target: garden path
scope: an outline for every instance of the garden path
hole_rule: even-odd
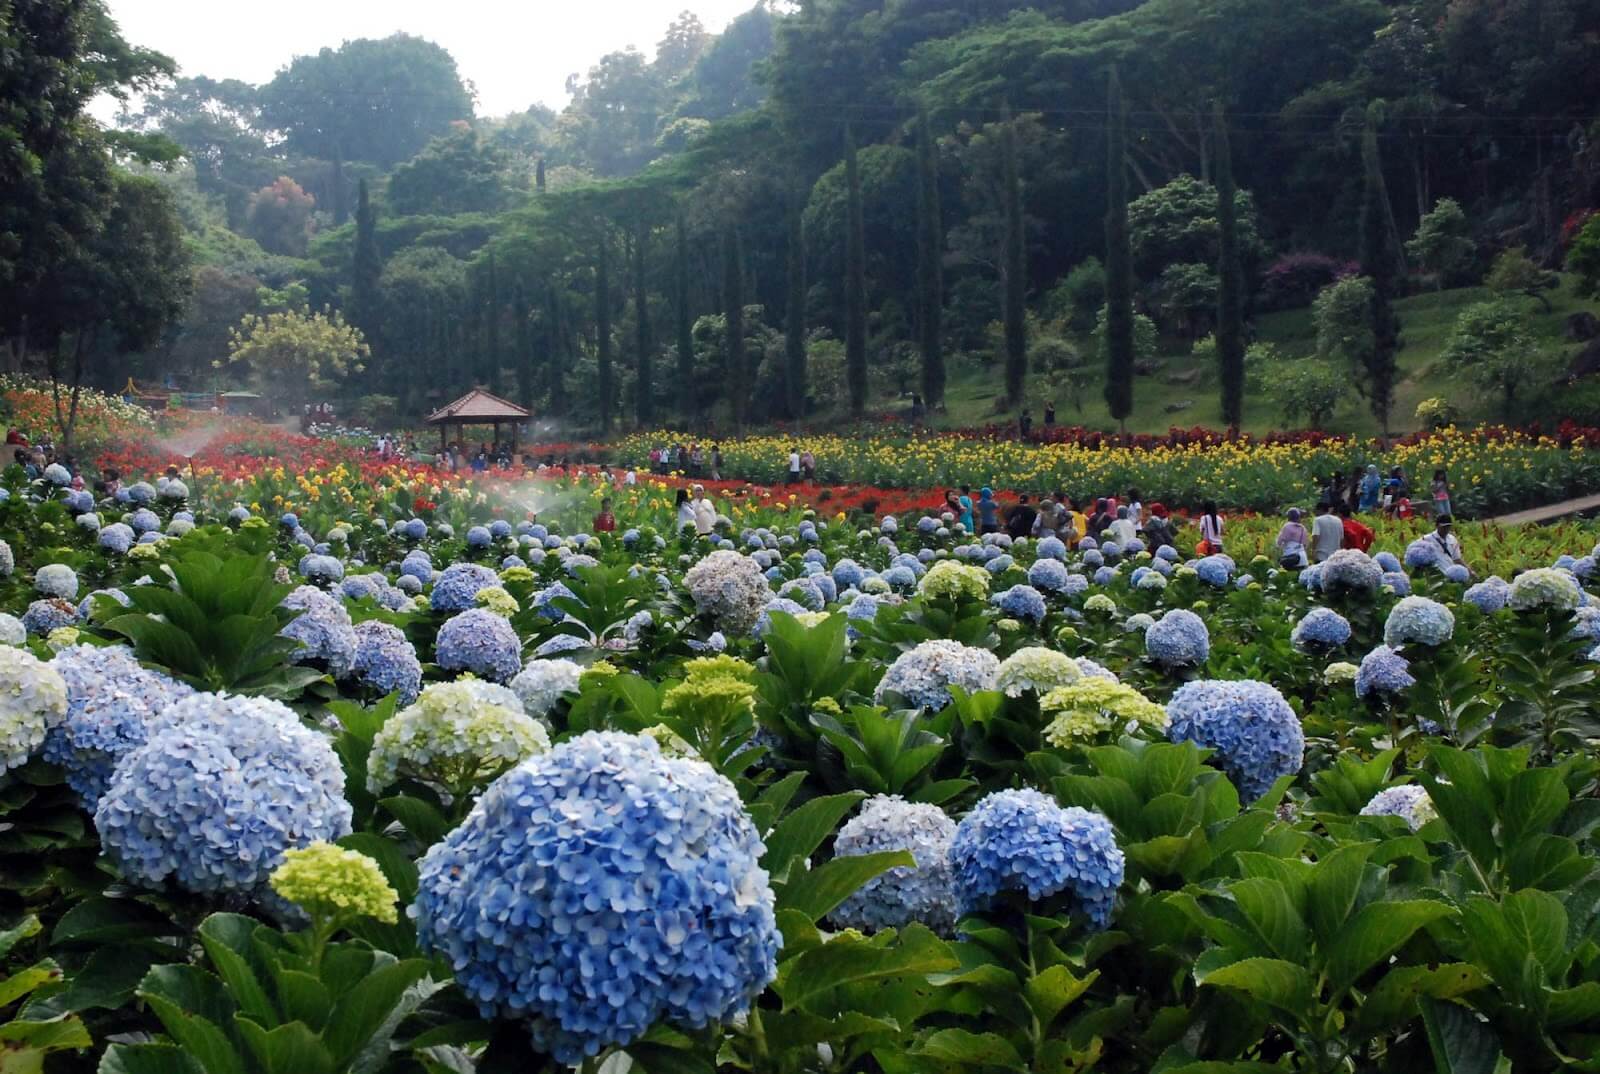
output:
[[[1512,526],[1545,522],[1571,515],[1600,509],[1600,495],[1591,495],[1501,516],[1488,521],[1501,526]]]

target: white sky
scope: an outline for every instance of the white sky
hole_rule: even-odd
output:
[[[264,82],[292,58],[361,37],[380,38],[401,31],[432,40],[452,52],[462,76],[477,88],[479,116],[496,116],[524,110],[537,100],[559,110],[568,101],[563,87],[569,73],[584,73],[603,55],[633,44],[649,56],[669,23],[683,9],[693,10],[711,32],[720,32],[732,18],[751,8],[756,0],[390,0],[274,0],[267,4],[244,0],[109,0],[108,6],[128,41],[165,52],[178,62],[181,74]]]

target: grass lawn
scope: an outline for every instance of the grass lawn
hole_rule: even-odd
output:
[[[1467,379],[1454,377],[1436,361],[1462,308],[1490,297],[1484,288],[1462,288],[1407,297],[1396,304],[1402,327],[1403,348],[1399,356],[1400,375],[1392,421],[1396,432],[1411,429],[1417,403],[1437,395],[1453,402],[1469,421],[1500,419],[1499,399],[1485,394]],[[1222,426],[1215,372],[1206,368],[1194,382],[1173,382],[1196,367],[1179,341],[1163,340],[1163,372],[1135,380],[1135,409],[1127,424],[1133,432],[1162,432],[1172,426]],[[1003,419],[995,410],[1003,385],[1000,367],[953,363],[941,424],[950,427],[978,426]],[[1553,308],[1547,314],[1533,298],[1518,298],[1530,310],[1533,331],[1542,345],[1569,358],[1580,347],[1563,339],[1565,316],[1580,309],[1600,313],[1600,303],[1575,297],[1567,278],[1559,291],[1546,292]],[[1309,308],[1259,316],[1253,326],[1256,338],[1276,344],[1288,358],[1308,357],[1315,353],[1315,331]],[[1109,429],[1116,428],[1103,401],[1102,378],[1096,374],[1083,392],[1080,410],[1069,399],[1057,397],[1057,422]],[[1379,430],[1364,401],[1353,391],[1328,424],[1328,430],[1374,436]],[[1285,428],[1283,418],[1265,395],[1246,396],[1244,429],[1258,433]],[[1028,396],[1036,425],[1042,418],[1044,397],[1030,385]],[[1080,344],[1092,367],[1099,363],[1088,340]]]

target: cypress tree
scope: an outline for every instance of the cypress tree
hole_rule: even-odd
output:
[[[919,337],[921,353],[921,389],[925,405],[930,408],[943,403],[946,375],[942,343],[943,284],[942,259],[944,240],[939,192],[939,182],[936,151],[925,107],[919,114],[917,130],[918,191],[918,279]]]
[[[1394,398],[1397,353],[1400,347],[1400,325],[1392,303],[1399,289],[1400,257],[1382,166],[1377,135],[1379,104],[1375,101],[1369,108],[1361,145],[1364,170],[1364,187],[1360,223],[1361,232],[1360,265],[1362,274],[1371,280],[1373,295],[1370,311],[1371,344],[1363,360],[1366,376],[1362,390],[1386,437]]]
[[[728,394],[735,426],[743,426],[746,414],[748,397],[743,314],[743,269],[740,237],[735,226],[731,223],[725,225],[722,238],[723,282],[723,301],[726,327],[725,338],[725,371]]]
[[[602,436],[611,432],[614,388],[611,364],[611,341],[608,236],[602,224],[595,271],[595,315],[599,402],[599,423]]]
[[[804,228],[800,192],[797,186],[790,191],[787,225],[787,283],[785,330],[785,391],[788,417],[796,420],[805,418],[807,400],[806,299],[807,294]]]
[[[1107,365],[1105,396],[1111,416],[1126,430],[1126,420],[1133,408],[1134,346],[1133,278],[1128,212],[1128,192],[1126,162],[1126,115],[1119,78],[1113,67],[1108,86],[1107,158],[1108,202],[1106,221],[1106,313],[1105,342]]]
[[[558,417],[564,417],[567,411],[567,401],[565,387],[565,366],[564,357],[569,353],[566,321],[560,297],[554,279],[547,281],[545,298],[544,339],[546,350],[548,403],[551,413]]]
[[[546,187],[546,167],[544,159],[541,157],[536,164],[535,183],[536,191],[540,194],[544,194]]]
[[[533,403],[534,379],[534,356],[531,337],[530,306],[526,286],[519,274],[512,283],[511,310],[514,322],[516,357],[514,363],[518,386],[518,402],[531,411]]]
[[[1231,151],[1226,120],[1220,102],[1215,107],[1215,183],[1218,199],[1219,244],[1217,329],[1215,334],[1221,392],[1222,417],[1230,429],[1237,429],[1241,423],[1245,380],[1245,347],[1243,335],[1243,282],[1237,228],[1236,187],[1232,172]]]
[[[680,210],[676,220],[675,313],[676,318],[677,384],[678,408],[681,416],[688,420],[695,412],[694,372],[695,368],[690,305],[690,262],[688,241],[684,216]]]
[[[485,272],[482,278],[482,293],[480,307],[482,334],[480,341],[480,369],[483,381],[491,392],[501,394],[501,360],[499,330],[501,311],[498,283],[495,261],[492,252],[488,257]]]
[[[363,179],[359,184],[349,321],[363,332],[370,344],[377,343],[381,321],[379,309],[379,283],[383,268],[382,259],[377,245],[375,212],[371,204],[367,181]]]
[[[852,128],[846,126],[847,225],[846,250],[846,376],[851,414],[856,417],[864,413],[867,393],[865,245],[861,187],[855,139]]]
[[[1027,366],[1025,308],[1026,282],[1026,241],[1023,217],[1022,194],[1016,127],[1008,107],[1003,118],[1002,147],[1002,175],[1005,224],[1002,270],[1006,398],[1007,407],[1016,407],[1022,403]]]
[[[647,285],[647,265],[649,226],[642,213],[637,223],[634,247],[634,287],[636,334],[636,416],[640,428],[648,428],[654,420],[654,398],[651,331],[649,317]]]

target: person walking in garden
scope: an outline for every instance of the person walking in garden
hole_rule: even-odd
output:
[[[720,481],[723,464],[723,459],[719,443],[714,443],[711,452],[711,471],[710,476],[713,481]]]
[[[696,484],[692,490],[695,497],[695,522],[697,533],[702,536],[709,536],[715,528],[717,512],[714,503],[706,494],[703,486]]]
[[[1145,539],[1149,549],[1152,553],[1164,546],[1175,546],[1175,528],[1165,505],[1156,501],[1150,507],[1150,517],[1144,527]]]
[[[1139,493],[1136,488],[1130,487],[1127,491],[1127,505],[1129,513],[1129,518],[1132,522],[1136,532],[1143,529],[1143,516],[1144,510]]]
[[[1343,546],[1344,530],[1340,521],[1332,512],[1332,507],[1326,499],[1317,504],[1316,515],[1312,529],[1312,558],[1315,563],[1322,563]]]
[[[1027,493],[1019,494],[1018,503],[1007,512],[1005,531],[1013,540],[1027,537],[1033,532],[1035,523],[1039,516],[1039,511],[1030,505],[1030,498]]]
[[[612,509],[612,503],[609,497],[602,499],[599,513],[593,518],[593,529],[598,533],[613,533],[616,529],[616,519]]]
[[[1043,413],[1043,428],[1048,433],[1054,426],[1056,422],[1056,414],[1054,401],[1052,400],[1046,402]]]
[[[1021,440],[1027,440],[1031,433],[1033,421],[1030,410],[1024,408],[1019,416],[1019,432]]]
[[[814,482],[816,478],[816,458],[808,446],[801,454],[800,460],[803,480],[808,483]]]
[[[1200,522],[1201,544],[1205,550],[1203,554],[1221,554],[1224,550],[1224,522],[1214,501],[1206,500],[1203,505]]]
[[[788,460],[788,485],[800,484],[802,470],[801,457],[798,445],[791,445]]]
[[[1127,505],[1117,507],[1116,517],[1108,526],[1106,530],[1106,536],[1108,540],[1113,541],[1122,548],[1137,537],[1135,526],[1130,516],[1130,510]]]
[[[689,489],[681,487],[677,490],[675,507],[677,532],[681,533],[687,528],[696,527],[696,516],[695,507],[691,500]]]
[[[1453,517],[1447,513],[1435,517],[1435,530],[1428,535],[1427,539],[1436,545],[1440,555],[1451,563],[1459,564],[1463,563],[1462,548],[1453,531]]]
[[[979,515],[980,533],[985,535],[1000,532],[999,517],[999,506],[990,487],[986,486],[980,490],[980,496],[977,507]]]
[[[1369,464],[1361,481],[1360,488],[1359,510],[1364,513],[1373,511],[1378,508],[1383,486],[1383,482],[1377,465]]]
[[[1101,497],[1095,501],[1094,512],[1088,517],[1085,536],[1092,538],[1098,543],[1102,539],[1105,530],[1112,520],[1107,499]]]
[[[1280,564],[1290,568],[1300,568],[1306,566],[1306,555],[1305,548],[1308,538],[1308,533],[1301,520],[1302,514],[1299,508],[1291,508],[1287,513],[1287,520],[1280,529],[1275,541]]]
[[[1445,469],[1439,468],[1434,471],[1431,487],[1431,494],[1435,518],[1453,515],[1447,473]]]
[[[1336,511],[1343,529],[1343,547],[1356,549],[1363,552],[1368,552],[1375,540],[1375,534],[1372,529],[1354,518],[1348,504],[1340,503]]]
[[[970,486],[962,485],[960,489],[960,495],[958,502],[960,510],[959,521],[969,534],[975,532],[974,524],[973,503],[970,492]]]

